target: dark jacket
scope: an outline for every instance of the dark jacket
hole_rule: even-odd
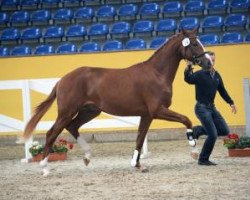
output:
[[[231,105],[235,103],[233,101],[231,98],[225,88],[221,77],[219,73],[215,70],[213,74],[210,73],[210,71],[200,70],[193,73],[192,69],[191,68],[187,69],[186,69],[184,73],[185,81],[190,84],[194,84],[195,85],[196,99],[198,102],[207,105],[213,104],[216,95],[217,89],[221,96],[227,103]]]

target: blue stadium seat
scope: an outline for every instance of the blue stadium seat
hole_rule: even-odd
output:
[[[76,21],[77,22],[92,22],[94,17],[95,16],[94,11],[92,8],[88,7],[84,7],[77,9],[75,12],[74,18]]]
[[[4,11],[12,11],[17,10],[19,4],[19,0],[2,0],[1,3],[1,10]]]
[[[40,45],[35,48],[35,50],[34,54],[37,55],[45,55],[54,54],[55,52],[54,47],[51,45],[46,44],[44,45]]]
[[[95,42],[88,42],[84,43],[80,48],[79,51],[82,52],[94,52],[101,51],[101,47],[100,47],[99,43]]]
[[[48,27],[46,31],[45,30],[44,39],[45,42],[49,42],[62,41],[62,39],[64,35],[64,31],[62,27],[56,26],[51,26],[53,27]]]
[[[135,23],[133,27],[133,32],[134,36],[138,37],[147,36],[152,36],[154,30],[154,26],[152,21],[146,20],[142,20],[144,21],[139,21],[135,22]]]
[[[145,49],[146,49],[146,42],[142,39],[135,38],[133,39],[128,40],[125,47],[126,47],[126,49],[130,50]]]
[[[207,9],[208,14],[223,14],[227,13],[228,5],[228,4],[227,0],[210,0],[212,1],[208,2]]]
[[[245,41],[248,42],[250,42],[250,32],[249,32],[246,37]]]
[[[41,2],[42,8],[50,8],[50,9],[59,7],[60,0],[40,0]]]
[[[73,17],[73,13],[71,9],[67,8],[63,8],[61,9],[60,9],[56,11],[54,17],[53,15],[53,20],[55,24],[71,23],[71,21]]]
[[[134,4],[125,4],[121,6],[118,11],[118,18],[121,20],[132,20],[136,19],[136,17],[138,13],[138,6]]]
[[[243,42],[243,37],[240,33],[236,32],[226,32],[228,33],[224,33],[222,37],[221,43],[239,43]]]
[[[76,53],[77,51],[77,46],[75,44],[69,43],[66,43],[59,45],[56,51],[58,54],[67,54]]]
[[[183,29],[192,30],[196,28],[199,28],[199,23],[198,18],[194,17],[184,17],[186,18],[182,18],[180,21],[179,29]]]
[[[63,7],[80,7],[82,0],[61,0]]]
[[[225,27],[225,29],[226,31],[231,30],[245,29],[246,28],[247,20],[246,16],[243,14],[232,14],[228,15],[225,19],[225,23],[224,21]]]
[[[202,25],[202,30],[203,32],[218,31],[222,31],[224,25],[224,21],[222,16],[214,15],[216,16],[209,16],[205,17],[203,22]]]
[[[109,5],[106,5],[102,6],[97,10],[96,17],[99,22],[104,21],[113,21],[115,18],[116,14],[116,10],[114,6]]]
[[[11,54],[11,55],[16,56],[24,56],[31,55],[32,51],[31,53],[31,48],[27,46],[23,45],[19,46],[15,46],[12,51]]]
[[[111,38],[124,38],[129,37],[130,31],[131,33],[131,28],[130,23],[121,21],[122,22],[117,22],[112,25],[110,32]]]
[[[18,42],[20,38],[20,31],[18,29],[14,28],[7,28],[3,30],[1,37],[1,44],[6,43],[12,42],[17,43],[18,43]]]
[[[143,19],[158,18],[159,16],[160,11],[160,7],[159,4],[155,3],[145,3],[140,7],[139,14],[140,18]]]
[[[192,1],[188,1],[185,6],[184,12],[186,16],[202,15],[204,14],[205,6],[205,5],[203,1],[198,1],[200,0],[195,1],[191,0]]]
[[[112,40],[110,41],[106,41],[103,46],[103,51],[119,51],[123,49],[123,46],[121,41],[116,40]]]
[[[9,21],[7,13],[3,12],[0,12],[0,27],[6,27]]]
[[[29,10],[33,9],[33,10],[38,8],[39,4],[40,4],[40,0],[21,0],[21,4],[20,5],[22,10]]]
[[[33,28],[26,28],[23,32],[21,37],[21,41],[24,43],[25,42],[39,42],[41,37],[42,37],[42,33],[40,29],[39,28],[35,28],[31,27]]]
[[[165,3],[162,11],[163,15],[163,17],[176,17],[181,16],[182,10],[183,12],[183,7],[181,3],[178,1],[172,1]]]
[[[4,47],[0,46],[0,57],[4,57],[9,56],[9,51],[7,47]]]
[[[175,19],[171,19],[169,18],[167,19],[159,20],[156,26],[156,30],[155,30],[157,35],[166,35],[167,33],[171,34],[175,33],[176,29],[177,29],[177,25]]]
[[[165,37],[156,37],[151,41],[150,45],[150,49],[151,48],[155,49],[159,47],[167,41],[167,38]]]
[[[45,25],[49,24],[49,20],[51,19],[51,12],[48,10],[41,9],[43,10],[38,10],[32,13],[31,17],[31,21],[32,25]]]
[[[11,26],[27,26],[29,21],[30,21],[30,17],[29,12],[21,10],[22,11],[15,11],[11,16],[10,20]]]
[[[83,40],[87,33],[85,27],[82,25],[73,25],[69,27],[66,33],[66,38],[68,41],[77,40]]]
[[[205,34],[200,36],[199,38],[202,44],[205,45],[215,45],[220,43],[220,39],[218,35],[217,34],[209,33],[210,34]]]
[[[230,12],[249,12],[250,8],[250,0],[232,0],[230,4]]]
[[[94,39],[104,39],[104,38],[106,39],[109,32],[109,29],[107,24],[99,23],[95,24],[92,24],[89,29],[88,34],[89,38]]]

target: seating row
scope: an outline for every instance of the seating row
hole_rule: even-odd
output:
[[[176,16],[180,16],[183,11],[185,15],[204,14],[205,6],[203,1],[196,0],[196,1],[191,0],[186,3],[184,9],[182,4],[178,1],[169,2],[165,3],[162,11],[160,7],[157,3],[147,3],[143,4],[140,8],[135,4],[125,4],[120,7],[117,12],[115,7],[111,5],[106,5],[101,7],[95,12],[93,8],[89,7],[82,7],[76,10],[75,12],[71,9],[67,8],[63,8],[56,10],[52,17],[51,11],[44,9],[38,10],[31,13],[24,10],[16,11],[9,16],[6,12],[0,12],[0,23],[7,25],[8,23],[10,26],[21,25],[33,25],[38,22],[42,22],[47,23],[51,20],[55,23],[67,23],[73,20],[77,22],[87,20],[93,20],[94,16],[99,21],[114,20],[117,15],[118,20],[131,19],[136,19],[137,15],[141,19],[154,18],[158,18],[161,12],[163,17]],[[208,5],[208,13],[212,12],[221,11],[225,13],[227,9],[228,5],[227,0],[211,0]],[[230,4],[230,8],[235,8],[237,10],[245,11],[249,11],[250,0],[233,0]],[[32,2],[34,0],[28,0]]]
[[[155,30],[155,35],[160,35],[173,34],[177,31],[183,28],[186,29],[190,29],[199,28],[200,26],[198,18],[194,17],[187,17],[182,19],[181,19],[178,28],[176,20],[170,18],[157,21],[156,24],[149,20],[136,21],[132,28],[130,23],[125,21],[121,22],[117,22],[111,25],[111,27],[104,23],[100,23],[92,24],[88,29],[82,25],[70,25],[65,32],[63,27],[59,26],[51,26],[44,30],[44,34],[42,34],[43,30],[39,28],[27,28],[22,31],[16,28],[7,28],[3,30],[0,39],[1,42],[10,41],[14,41],[18,42],[20,39],[22,42],[29,41],[34,41],[39,42],[42,38],[46,43],[46,40],[60,39],[60,42],[65,35],[67,41],[68,40],[75,39],[80,40],[97,38],[106,39],[109,33],[111,38],[115,38],[130,37],[132,34],[132,37],[143,36],[152,36]],[[249,24],[245,15],[241,14],[230,14],[224,21],[222,16],[209,16],[205,17],[203,21],[201,26],[202,32],[214,31],[219,30],[223,30],[223,26],[226,31],[231,30],[243,30],[249,28]]]
[[[128,50],[145,49],[147,48],[147,43],[144,39],[135,38],[127,41],[125,45],[119,40],[109,40],[104,43],[102,49],[100,43],[91,41],[86,43],[82,44],[78,51],[77,45],[70,42],[64,43],[58,46],[56,50],[53,45],[45,44],[37,46],[34,51],[34,55],[38,55],[61,54],[67,54],[81,52],[87,52],[110,51],[120,51],[124,49]],[[239,33],[233,32],[231,33],[225,33],[220,42],[220,37],[215,34],[211,34],[201,35],[200,38],[201,42],[205,45],[213,44],[226,43],[237,43],[245,41],[246,42],[250,42],[250,32],[244,40],[243,36]],[[10,55],[15,56],[19,56],[32,55],[32,50],[29,46],[21,45],[22,46],[17,46],[12,49],[11,53],[7,47],[0,46],[0,57],[8,56]],[[150,43],[149,48],[157,48],[163,44],[168,39],[164,37],[155,37]]]

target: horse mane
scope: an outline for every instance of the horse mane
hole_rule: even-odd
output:
[[[178,33],[174,35],[173,35],[159,47],[148,60],[149,61],[155,56],[160,52],[158,51],[160,51],[167,45],[171,42],[172,42],[172,40],[180,36],[182,33]]]

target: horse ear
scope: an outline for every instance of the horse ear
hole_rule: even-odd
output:
[[[188,31],[182,28],[181,31],[183,35],[187,37],[188,35]]]
[[[194,28],[192,31],[193,34],[197,35],[198,31],[198,28]]]

